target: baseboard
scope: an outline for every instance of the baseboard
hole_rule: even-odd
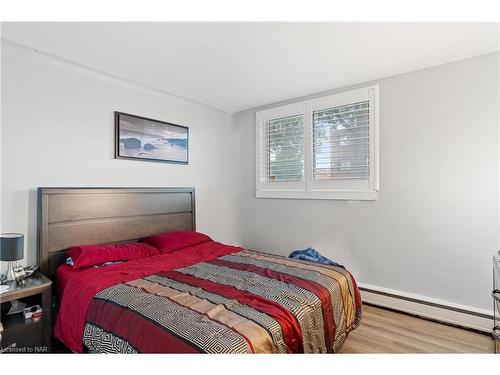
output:
[[[493,325],[493,320],[492,311],[474,308],[468,306],[460,305],[440,300],[375,286],[361,283],[359,286],[361,292],[362,300],[367,303],[378,306],[384,307],[418,316],[479,331],[484,332],[491,333]]]

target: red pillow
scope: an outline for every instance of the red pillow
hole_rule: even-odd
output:
[[[204,234],[198,232],[190,231],[183,231],[181,232],[172,232],[164,233],[147,237],[140,240],[142,242],[144,242],[159,249],[162,254],[171,253],[182,248],[196,245],[202,243],[206,242],[211,241],[210,237]]]
[[[73,260],[73,268],[76,269],[102,264],[106,262],[132,260],[160,254],[157,249],[145,243],[123,243],[121,244],[101,244],[72,247],[66,254]]]

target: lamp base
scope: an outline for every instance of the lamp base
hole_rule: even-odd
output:
[[[6,274],[6,278],[7,282],[13,281],[15,280],[13,267],[13,263],[14,262],[10,261],[8,263],[8,268]]]

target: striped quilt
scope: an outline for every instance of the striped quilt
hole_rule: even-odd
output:
[[[88,309],[83,337],[85,351],[101,353],[332,353],[339,351],[349,332],[359,324],[361,317],[361,302],[356,284],[350,273],[342,268],[312,263],[246,250],[236,252],[173,270],[159,272],[137,279],[116,284],[99,291],[93,298]]]

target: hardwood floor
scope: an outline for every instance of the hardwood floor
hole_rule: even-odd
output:
[[[363,318],[360,326],[351,333],[339,353],[493,353],[493,340],[490,336],[450,326],[371,306],[365,305],[363,309]]]

